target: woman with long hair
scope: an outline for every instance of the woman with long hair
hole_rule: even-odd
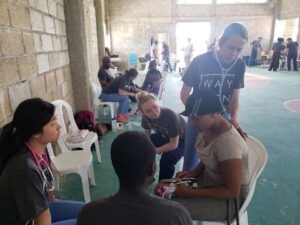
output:
[[[56,200],[53,193],[54,187],[54,178],[51,171],[49,159],[45,150],[48,143],[58,140],[61,126],[58,123],[54,113],[55,109],[54,105],[38,98],[33,98],[24,101],[18,105],[11,122],[4,126],[1,137],[0,144],[0,225],[23,224],[47,225],[57,220],[49,208],[57,211],[57,207],[61,207],[65,211],[60,213],[61,220],[69,220],[65,223],[61,222],[60,224],[75,224],[77,215],[83,203],[75,202],[65,202]]]

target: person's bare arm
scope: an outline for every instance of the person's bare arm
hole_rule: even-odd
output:
[[[36,222],[33,224],[38,225],[51,225],[51,216],[49,208],[48,209],[42,212],[38,215],[36,216],[34,220]]]
[[[120,88],[118,90],[118,94],[124,96],[135,96],[135,94],[127,91]]]
[[[151,130],[149,129],[144,129],[144,133],[149,136],[151,134]]]
[[[231,160],[226,160],[219,163],[222,173],[224,181],[224,185],[208,188],[191,188],[184,185],[177,185],[177,190],[176,188],[175,196],[182,197],[202,197],[218,199],[222,199],[235,198],[239,196],[240,192],[242,176],[242,159],[229,159]]]
[[[183,84],[180,95],[181,99],[181,100],[185,106],[185,103],[186,105],[187,100],[192,89],[192,87],[185,84]]]
[[[106,87],[108,83],[107,82],[106,80],[100,80],[101,87]]]
[[[170,138],[170,142],[163,145],[159,147],[156,147],[156,153],[161,153],[170,151],[175,150],[178,146],[179,140],[179,136],[177,136],[173,138]]]

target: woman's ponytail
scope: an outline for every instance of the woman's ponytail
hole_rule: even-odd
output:
[[[14,155],[18,151],[19,147],[19,141],[17,135],[17,131],[15,127],[13,122],[11,122],[6,125],[3,128],[0,141],[0,176],[9,158]]]

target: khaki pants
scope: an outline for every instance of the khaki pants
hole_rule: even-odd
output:
[[[220,199],[204,198],[175,198],[177,197],[171,199],[174,201],[176,201],[180,203],[185,206],[190,213],[193,220],[202,221],[226,221],[227,219],[227,215],[229,209],[229,212],[230,220],[234,219],[235,215],[236,215],[235,204],[233,199],[229,200],[229,207],[227,207],[227,200]],[[211,182],[201,176],[197,182],[199,188],[204,188],[202,187],[210,188],[207,186],[214,186],[212,185],[203,185]],[[238,202],[240,202],[239,206],[241,206],[241,200]]]
[[[191,62],[191,57],[188,55],[184,57],[185,65],[186,66],[185,70],[188,68]]]

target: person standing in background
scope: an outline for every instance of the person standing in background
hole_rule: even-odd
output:
[[[168,71],[169,68],[171,73],[172,71],[172,67],[170,61],[170,50],[168,45],[164,40],[163,42],[163,49],[162,53],[163,59],[165,62],[165,67],[164,69],[163,67],[164,71]]]
[[[157,49],[158,41],[156,40],[154,40],[151,46],[150,53],[150,59],[153,60],[157,60],[158,56],[157,53]]]
[[[186,46],[182,49],[184,51],[183,55],[184,53],[185,68],[187,69],[189,66],[191,62],[191,59],[193,55],[194,47],[191,41],[191,38],[188,38],[188,42]]]
[[[291,69],[291,60],[293,61],[293,65],[294,71],[298,71],[297,66],[298,49],[298,43],[293,41],[292,38],[288,38],[287,41],[287,47],[288,51],[287,58],[287,65],[289,72]]]
[[[284,42],[284,38],[278,38],[276,44],[275,42],[272,48],[273,52],[273,53],[269,69],[267,70],[271,71],[273,68],[273,71],[277,71],[277,70],[279,66],[279,62],[282,50],[286,49],[285,48]]]
[[[251,53],[249,61],[248,66],[253,66],[255,65],[258,51],[258,49],[262,50],[261,41],[262,41],[262,37],[259,37],[258,40],[254,40],[254,41],[250,43],[250,46],[252,46],[251,51]]]

